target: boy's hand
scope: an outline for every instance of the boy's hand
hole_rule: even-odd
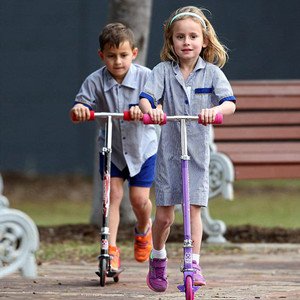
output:
[[[143,116],[143,114],[138,105],[137,105],[130,107],[130,115],[131,119],[136,120],[134,121],[138,121],[142,120]]]
[[[200,112],[201,118],[202,123],[203,121],[203,125],[210,124],[214,122],[216,117],[217,112],[216,111],[214,108],[209,108],[211,109],[206,108],[208,109],[202,109],[201,114]]]
[[[89,108],[79,103],[80,104],[77,104],[72,108],[70,112],[70,116],[71,120],[75,123],[87,121],[90,119],[90,112]],[[76,120],[75,122],[72,118],[72,114],[74,114],[76,118]]]

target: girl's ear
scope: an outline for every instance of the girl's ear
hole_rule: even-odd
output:
[[[137,56],[138,52],[138,48],[134,48],[133,51],[133,61]]]
[[[209,42],[208,37],[207,39],[204,35],[202,48],[206,48],[208,46]]]
[[[99,56],[102,61],[104,60],[103,53],[99,48],[98,51],[97,51]]]

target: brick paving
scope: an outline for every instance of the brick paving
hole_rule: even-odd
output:
[[[239,300],[262,299],[300,299],[300,244],[278,244],[274,245],[266,244],[245,244],[239,246],[239,251],[220,251],[222,252],[204,251],[202,258],[202,265],[207,284],[196,293],[195,298],[208,300],[221,299],[235,299]],[[177,290],[177,285],[182,283],[182,274],[179,270],[180,258],[169,257],[168,269],[169,289],[164,293],[155,293],[146,286],[146,278],[148,263],[141,263],[131,260],[124,260],[123,265],[126,269],[121,275],[119,283],[114,283],[110,277],[105,287],[100,287],[98,278],[95,274],[97,264],[85,263],[74,265],[64,263],[50,264],[45,263],[38,267],[38,277],[34,279],[23,279],[19,273],[15,273],[0,280],[0,299],[53,299],[57,300],[64,299],[80,300],[89,299],[154,299],[158,300],[169,299],[185,299],[185,295]]]

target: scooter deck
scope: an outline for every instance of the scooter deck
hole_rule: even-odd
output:
[[[117,276],[125,270],[125,268],[121,267],[116,271],[107,271],[107,276],[110,277],[115,277]]]
[[[108,269],[106,273],[107,277],[114,277],[112,278],[116,277],[126,269],[122,267],[121,267],[116,271],[109,271]],[[95,272],[100,278],[100,272],[98,271],[96,272]]]

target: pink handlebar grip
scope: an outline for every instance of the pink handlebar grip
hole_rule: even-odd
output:
[[[222,124],[223,122],[223,115],[221,114],[216,114],[215,121],[211,124]],[[198,117],[199,115],[199,119],[198,123],[200,124],[204,124],[203,123],[201,119],[201,115],[199,113]]]
[[[94,111],[90,111],[90,117],[88,121],[91,121],[95,120]],[[72,113],[72,120],[74,121],[78,121],[73,111]]]
[[[143,117],[143,123],[146,124],[157,124],[153,122],[149,114],[144,114]],[[160,123],[159,124],[159,125],[163,125],[167,123],[167,117],[165,113],[164,116],[164,120]]]

